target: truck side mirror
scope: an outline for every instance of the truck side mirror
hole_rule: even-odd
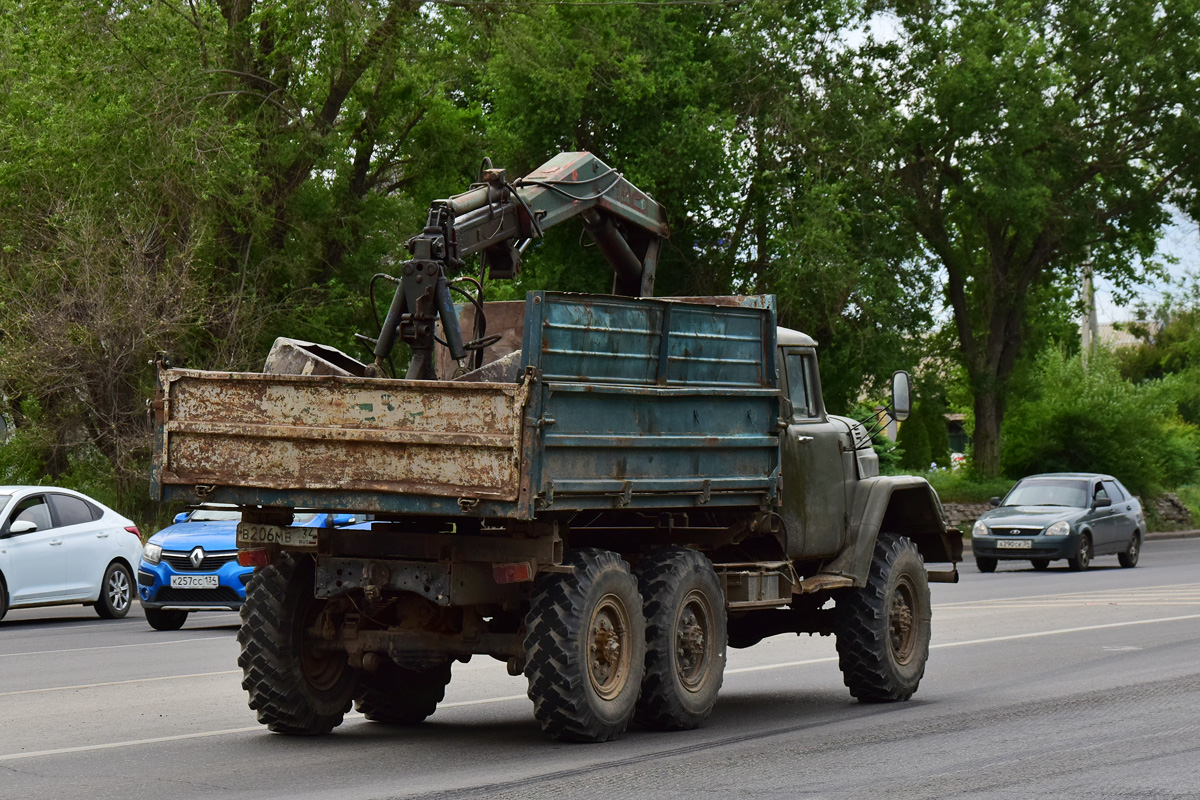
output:
[[[893,373],[891,395],[892,393],[892,417],[899,422],[908,418],[911,410],[911,380],[909,374],[905,371],[901,370]]]

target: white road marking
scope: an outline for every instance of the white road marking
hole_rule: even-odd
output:
[[[253,727],[235,728],[137,740],[124,741],[38,751],[0,755],[0,762],[45,756],[75,753],[144,745],[249,732],[262,730],[262,726],[257,725]]]
[[[261,731],[262,726],[253,726],[136,740],[0,755],[0,762],[37,757],[87,752],[233,734]],[[939,649],[1014,640],[1141,625],[1200,619],[1200,614],[1193,615],[1103,624],[954,642],[931,645],[931,649]],[[836,656],[726,670],[726,674],[738,674],[822,663],[836,662]],[[47,689],[12,692],[5,694],[22,694],[128,683],[230,674],[240,670],[231,670],[223,672],[161,677],[75,687],[58,687]],[[439,708],[461,707],[514,701],[527,699],[524,694],[440,704]]]
[[[930,650],[937,649],[1031,638],[1117,628],[1140,625],[1200,619],[1200,614],[1143,620],[1137,620],[1077,627],[1071,628],[1032,632],[1003,636],[943,643],[930,646]]]
[[[1032,595],[986,600],[961,601],[935,604],[934,609],[940,609],[994,607],[998,604],[1035,603],[1053,604],[1059,602],[1083,601],[1104,602],[1119,602],[1137,599],[1164,599],[1174,601],[1181,599],[1200,600],[1200,584],[1192,583],[1150,587],[1139,587],[1102,591],[1095,590],[1055,594]]]
[[[129,644],[97,646],[49,650],[8,653],[0,654],[0,658],[22,656],[78,652],[101,650],[156,646],[231,638],[227,636],[216,636],[212,637],[197,637],[189,639],[134,643]]]
[[[440,703],[437,709],[488,704],[506,702],[529,699],[527,694],[520,694],[493,698],[489,698],[467,701],[462,701],[447,703]]]
[[[239,674],[243,671],[239,669],[213,672],[151,677],[98,683],[74,685],[12,691],[0,692],[0,697],[63,691],[88,689],[124,685],[166,681],[173,680],[217,676],[235,674]]]

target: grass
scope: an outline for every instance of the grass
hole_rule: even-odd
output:
[[[987,502],[991,497],[1004,496],[1016,481],[1008,478],[980,479],[961,469],[959,470],[936,470],[921,474],[935,489],[943,503],[976,503]]]

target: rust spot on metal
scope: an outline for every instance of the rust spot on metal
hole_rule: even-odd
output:
[[[332,489],[389,492],[476,499],[517,500],[521,477],[522,425],[531,379],[519,384],[427,382],[412,383],[364,378],[219,373],[173,370],[163,377],[169,389],[161,461],[163,484],[243,486],[276,489]]]

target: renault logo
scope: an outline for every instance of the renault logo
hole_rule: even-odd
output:
[[[199,569],[205,557],[205,553],[202,547],[198,546],[192,550],[188,558],[188,559],[195,569]]]

